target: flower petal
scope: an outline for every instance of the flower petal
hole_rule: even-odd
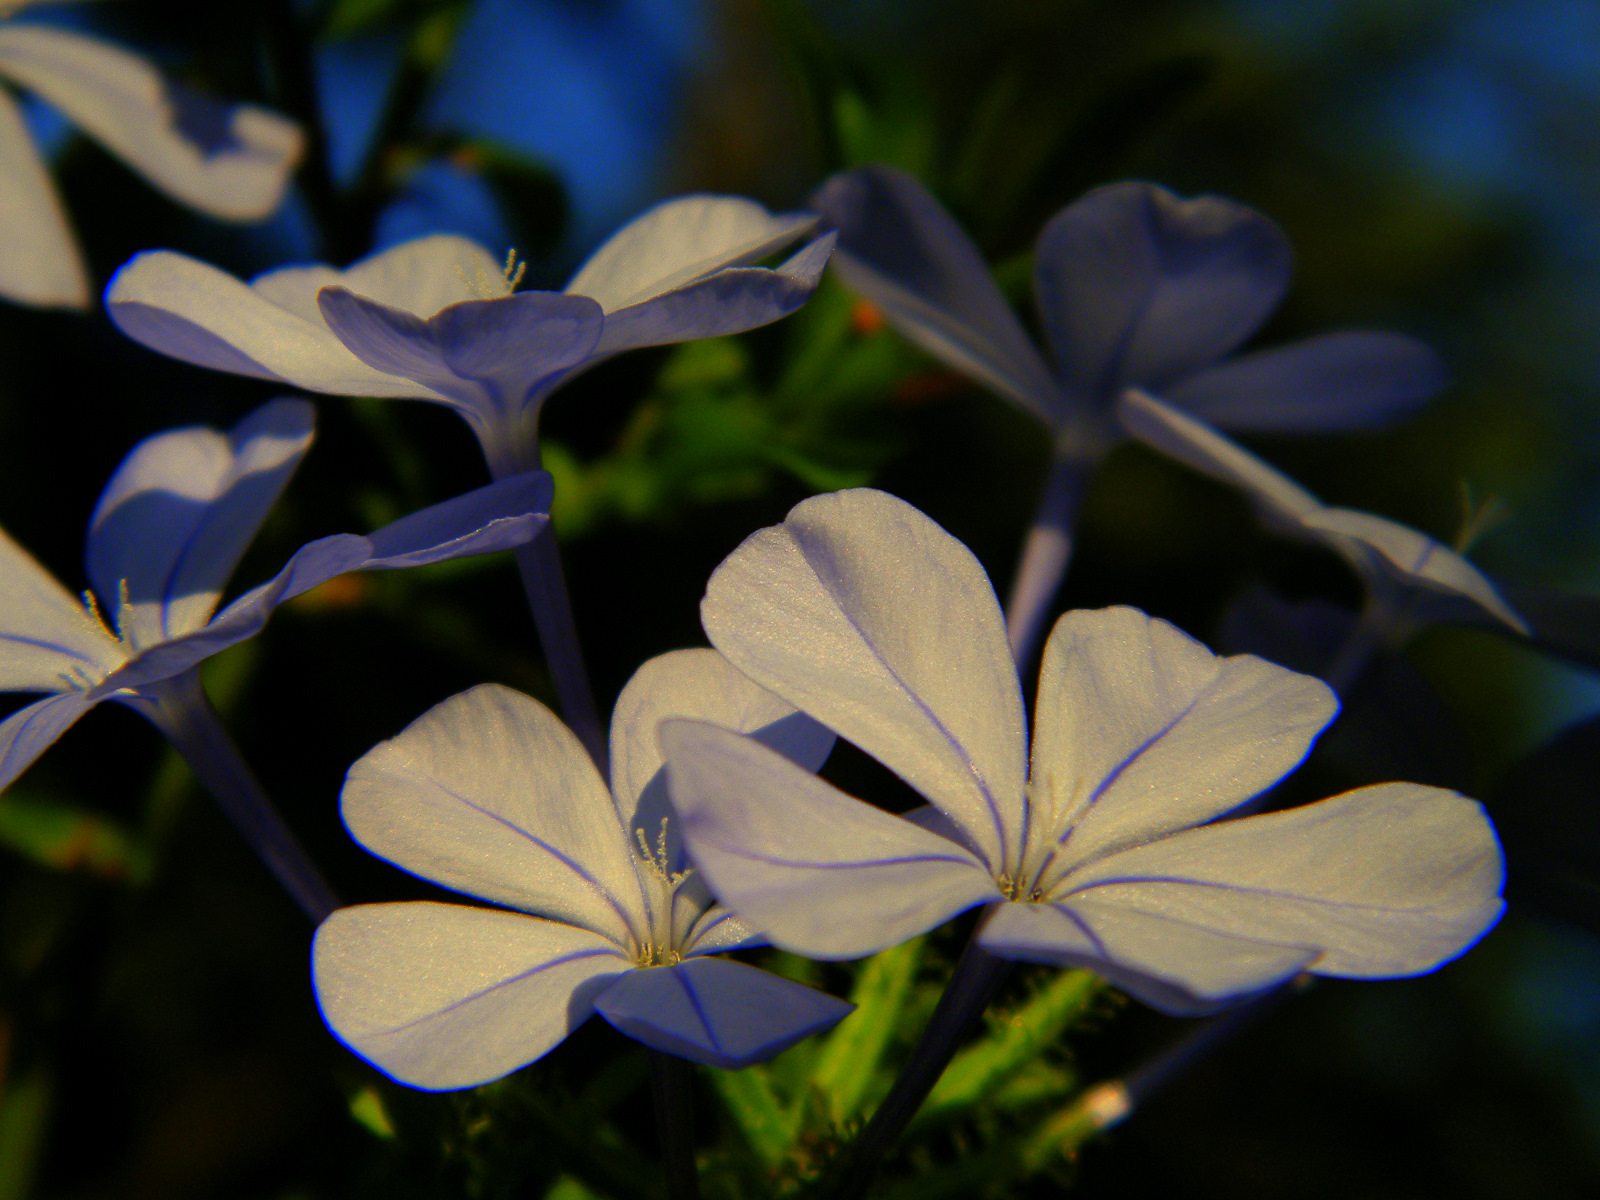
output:
[[[1128,390],[1117,399],[1117,415],[1129,434],[1201,473],[1244,491],[1275,523],[1299,529],[1302,518],[1324,508],[1320,500],[1263,461],[1199,421],[1141,391]]]
[[[29,305],[87,308],[90,302],[89,280],[64,209],[15,101],[0,87],[0,177],[7,184],[0,192],[0,236],[7,250],[0,258],[0,296]]]
[[[733,1070],[769,1059],[804,1038],[834,1026],[854,1009],[854,1005],[819,991],[736,961],[698,957],[670,967],[634,971],[619,979],[594,1000],[594,1009],[619,1031],[657,1050],[711,1066]]]
[[[375,301],[426,318],[457,302],[510,295],[511,288],[502,265],[490,252],[469,238],[452,234],[436,234],[407,241],[371,255],[350,265],[332,282]],[[283,270],[257,279],[252,286],[280,295],[294,285],[301,303],[314,308],[316,294],[325,284],[310,278],[300,280]]]
[[[35,24],[0,27],[0,73],[44,98],[170,196],[211,216],[240,221],[264,219],[279,207],[290,173],[302,154],[304,139],[295,123],[256,106],[222,104],[171,85],[144,59],[106,43]]]
[[[771,214],[756,202],[735,196],[689,195],[656,205],[620,229],[593,254],[564,289],[567,293],[591,297],[609,314],[640,303],[719,270],[757,261],[803,235],[817,223],[811,214]]]
[[[765,325],[786,316],[807,301],[817,288],[833,246],[832,235],[816,240],[775,269],[749,267],[724,269],[605,315],[604,334],[594,352],[605,355],[629,349],[734,334]]]
[[[580,926],[628,947],[634,930],[645,928],[642,892],[630,848],[596,770],[575,736],[544,705],[508,688],[486,683],[439,703],[393,738],[376,746],[350,768],[341,796],[341,812],[351,833],[368,850],[417,875],[454,890]]]
[[[1496,618],[1526,637],[1530,631],[1526,622],[1511,608],[1487,577],[1463,556],[1419,531],[1375,515],[1343,508],[1324,508],[1301,519],[1307,527],[1340,539],[1350,539],[1369,551],[1356,565],[1380,570],[1402,584],[1466,601]],[[1336,539],[1335,549],[1344,549]]]
[[[278,399],[255,410],[226,435],[202,426],[172,430],[145,440],[123,461],[103,492],[90,523],[86,554],[88,575],[104,605],[115,613],[122,636],[140,648],[200,628],[213,613],[228,578],[311,444],[315,411],[301,399]]]
[[[840,243],[832,261],[840,278],[853,290],[880,308],[897,329],[926,351],[1052,423],[1062,418],[1063,402],[1052,374],[999,290],[981,254],[951,216],[915,178],[893,167],[870,165],[832,176],[811,203],[839,233]]]
[[[1311,337],[1285,345],[1238,356],[1174,381],[1162,390],[1169,400],[1211,424],[1236,431],[1290,433],[1342,432],[1378,428],[1411,413],[1449,384],[1448,371],[1440,357],[1424,343],[1401,334],[1378,331],[1343,331]]]
[[[1002,863],[1016,846],[1024,817],[1024,719],[1020,691],[997,600],[981,566],[967,548],[912,506],[881,491],[859,489],[815,497],[795,506],[783,524],[753,533],[712,575],[702,607],[702,620],[712,644],[747,675],[874,755],[952,817],[992,864]]]
[[[1288,286],[1292,257],[1285,234],[1263,214],[1215,195],[1184,199],[1152,183],[1124,182],[1094,189],[1053,217],[1041,233],[1036,250],[1036,286],[1042,324],[1050,338],[1065,385],[1088,399],[1109,398],[1129,385],[1156,387],[1225,356],[1249,337],[1278,305]]]
[[[37,701],[9,715],[0,725],[0,789],[7,787],[95,703],[82,691],[72,690]]]
[[[460,377],[481,381],[490,388],[504,411],[515,414],[538,384],[587,360],[594,353],[606,321],[598,305],[586,297],[534,291],[520,293],[493,300],[466,301],[446,307],[430,320],[446,367]]]
[[[854,959],[900,943],[985,900],[998,898],[998,889],[983,864],[963,847],[851,798],[756,741],[705,722],[672,719],[660,726],[671,794],[691,856],[718,898],[783,948],[822,959]]]
[[[342,573],[357,570],[398,569],[506,549],[529,541],[546,526],[551,487],[549,476],[542,471],[513,476],[393,522],[370,535],[339,534],[319,539],[301,548],[272,580],[242,595],[199,631],[167,640],[139,654],[95,689],[96,695],[170,677],[208,657],[259,632],[277,606]]]
[[[1235,998],[1264,989],[1294,976],[1318,955],[1316,948],[1260,941],[1203,928],[1131,908],[1084,900],[1066,904],[999,904],[978,937],[982,946],[999,957],[1066,967],[1087,967],[1157,1010],[1178,1016],[1202,1015]]]
[[[1227,935],[1317,950],[1307,969],[1319,974],[1361,978],[1397,977],[1427,972],[1461,953],[1493,925],[1502,911],[1503,856],[1481,805],[1452,791],[1405,782],[1363,787],[1308,806],[1188,830],[1096,861],[1067,877],[1051,898],[1075,910],[1087,902]],[[1170,978],[1182,979],[1182,972],[1163,970]],[[1261,986],[1253,980],[1238,991]]]
[[[322,319],[346,350],[373,371],[409,380],[431,397],[440,397],[452,407],[468,415],[492,421],[497,413],[493,396],[479,381],[460,378],[444,362],[436,333],[428,320],[399,307],[386,305],[339,287],[324,287],[317,296]]]
[[[745,676],[714,650],[699,648],[671,652],[649,660],[638,669],[618,697],[610,727],[611,787],[619,818],[626,830],[640,829],[653,843],[662,820],[671,815],[658,732],[661,721],[674,716],[703,720],[754,737],[810,771],[818,770],[832,750],[835,734]],[[670,840],[677,842],[676,831],[669,826]]]
[[[510,912],[430,902],[361,905],[335,911],[316,931],[312,957],[314,990],[325,1022],[342,1042],[400,1082],[432,1091],[462,1088],[490,1082],[544,1055],[591,1015],[593,997],[632,965],[607,941],[586,930]]]
[[[95,682],[125,661],[125,652],[105,629],[31,556],[0,529],[0,691],[58,691],[72,685],[71,680]]]
[[[1032,797],[1041,834],[1061,839],[1046,886],[1072,865],[1213,819],[1270,787],[1298,766],[1339,705],[1327,684],[1248,654],[1222,658],[1171,624],[1126,607],[1068,612],[1059,619],[1044,650],[1035,723]]]
[[[337,395],[442,399],[439,395],[408,380],[374,370],[355,357],[322,321],[274,302],[268,290],[251,286],[216,268],[173,251],[143,251],[118,270],[106,292],[107,313],[123,333],[150,348],[195,365],[285,383],[308,390]]]

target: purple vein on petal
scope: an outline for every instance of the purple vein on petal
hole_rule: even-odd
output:
[[[710,1045],[720,1053],[724,1053],[724,1048],[712,1027],[704,1009],[702,1001],[686,973],[673,971],[674,981],[681,987],[696,1015],[705,1030]]]
[[[1127,769],[1158,742],[1167,735],[1184,719],[1191,714],[1200,701],[1206,697],[1221,676],[1220,671],[1198,694],[1166,724],[1138,745],[1115,766],[1094,789],[1073,819],[1072,825],[1058,838],[1058,849],[1066,847],[1082,818],[1092,811],[1094,806]]]
[[[818,870],[845,869],[857,869],[928,862],[946,862],[969,867],[975,866],[971,859],[933,854],[904,856],[891,858],[842,862],[821,862],[787,859],[721,843],[713,837],[703,837],[704,842],[728,854],[769,865]]]
[[[488,817],[542,849],[567,867],[602,895],[622,921],[624,928],[631,933],[635,927],[619,901],[607,887],[579,863],[549,843],[498,814],[477,804],[435,780],[429,780],[442,792],[466,806]]]
[[[549,961],[497,982],[405,1023],[378,1031],[371,1036],[388,1036],[405,1031],[488,995],[502,988],[513,985],[547,970],[571,962],[594,957],[623,957],[614,950],[594,949],[574,952]]]
[[[995,799],[985,779],[959,741],[919,696],[884,659],[874,643],[856,621],[827,580],[813,567],[813,573],[819,584],[835,601],[841,614],[882,667],[944,738],[970,773],[984,800],[996,829],[999,845],[999,855],[1002,865],[1007,859],[1007,833]]]
[[[67,646],[51,642],[9,633],[0,633],[0,640],[56,652],[72,658],[91,666],[97,666],[94,660]]]

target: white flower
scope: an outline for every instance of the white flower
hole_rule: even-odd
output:
[[[882,492],[859,490],[807,499],[781,525],[756,532],[713,573],[701,612],[712,643],[739,669],[886,764],[934,805],[900,818],[856,801],[752,741],[699,721],[669,720],[662,727],[671,792],[690,851],[717,896],[787,949],[822,958],[862,957],[915,935],[974,905],[990,905],[978,942],[997,956],[1092,968],[1165,1011],[1192,1012],[1271,986],[1301,971],[1352,977],[1404,976],[1429,970],[1464,950],[1499,917],[1502,862],[1494,834],[1478,804],[1451,791],[1401,782],[1366,787],[1297,809],[1217,822],[1295,768],[1338,706],[1326,684],[1248,655],[1220,658],[1174,627],[1129,608],[1068,612],[1058,621],[1044,650],[1029,770],[1027,719],[998,604],[977,559],[921,512]]]
[[[0,23],[0,78],[44,99],[169,196],[207,215],[233,221],[261,220],[275,210],[304,147],[299,127],[279,115],[252,105],[227,105],[174,85],[140,56],[91,38],[40,25]],[[90,303],[89,280],[65,213],[14,99],[0,87],[0,231],[6,250],[0,257],[0,296],[31,305],[85,307]],[[0,6],[0,15],[9,15],[23,4]]]
[[[744,198],[699,195],[663,203],[637,218],[602,245],[562,292],[512,291],[517,275],[474,242],[443,234],[408,242],[340,270],[324,266],[286,268],[267,273],[248,285],[207,264],[167,250],[141,253],[120,270],[107,291],[107,311],[125,334],[156,350],[191,363],[331,394],[422,399],[451,406],[470,423],[495,474],[536,465],[537,418],[545,396],[577,371],[619,351],[739,332],[776,320],[805,302],[817,285],[833,241],[819,238],[775,270],[746,266],[804,235],[816,221],[809,215],[773,215]]]
[[[609,790],[575,736],[540,703],[499,685],[483,685],[441,703],[352,766],[341,799],[344,819],[354,837],[375,854],[440,885],[506,906],[502,910],[429,902],[362,905],[337,911],[319,927],[314,948],[314,983],[326,1022],[347,1045],[401,1082],[433,1090],[466,1087],[492,1080],[541,1057],[596,1011],[620,1031],[658,1050],[722,1067],[747,1066],[835,1023],[851,1009],[842,1001],[741,963],[709,956],[766,940],[713,900],[683,854],[665,797],[655,728],[664,716],[690,715],[751,734],[809,768],[821,764],[834,740],[825,730],[751,683],[709,649],[661,655],[642,666],[619,697],[611,726],[612,783]]]

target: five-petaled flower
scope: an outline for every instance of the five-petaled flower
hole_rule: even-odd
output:
[[[507,548],[527,542],[546,525],[551,483],[543,472],[520,475],[403,518],[369,535],[337,534],[311,542],[295,553],[278,575],[216,612],[225,583],[312,441],[314,412],[303,400],[280,399],[260,407],[226,435],[204,426],[178,429],[151,437],[136,447],[111,478],[93,514],[87,541],[87,573],[93,588],[80,603],[19,546],[0,530],[0,690],[52,693],[0,721],[0,788],[7,785],[92,706],[106,699],[133,707],[172,735],[171,722],[182,720],[193,671],[204,659],[259,632],[277,605],[347,571],[405,567]]]
[[[299,127],[273,112],[251,105],[226,105],[165,80],[148,62],[126,50],[59,29],[15,22],[0,25],[0,77],[48,101],[165,193],[207,215],[233,221],[261,220],[277,208],[304,145]],[[32,305],[86,307],[90,300],[89,281],[66,215],[15,101],[0,87],[0,224],[6,252],[0,259],[0,296]],[[12,0],[0,5],[0,17],[32,4],[35,0]]]
[[[833,735],[743,677],[710,649],[665,654],[644,664],[619,696],[611,727],[612,784],[609,790],[575,736],[538,701],[489,683],[444,701],[352,765],[341,799],[346,826],[367,849],[430,881],[507,906],[500,909],[422,901],[355,906],[337,911],[319,928],[314,945],[314,985],[326,1021],[349,1046],[401,1082],[429,1089],[462,1088],[492,1080],[541,1057],[596,1011],[620,1031],[658,1050],[721,1067],[747,1066],[835,1023],[851,1010],[844,1001],[738,962],[710,956],[766,940],[712,898],[684,856],[664,793],[656,729],[663,716],[688,715],[749,734],[808,769],[821,765]]]
[[[814,292],[832,245],[832,237],[816,239],[774,270],[747,266],[805,235],[816,223],[811,215],[772,215],[750,200],[698,194],[663,203],[636,218],[599,248],[562,292],[514,291],[517,274],[472,241],[448,234],[426,237],[381,252],[342,271],[323,266],[283,268],[246,284],[209,265],[170,251],[145,251],[121,268],[106,293],[108,312],[125,333],[155,350],[192,363],[331,394],[411,398],[446,404],[469,421],[495,477],[538,465],[537,432],[541,404],[555,387],[585,367],[624,350],[735,333],[769,323],[793,311]]]
[[[1191,1013],[1268,987],[1299,972],[1383,978],[1425,972],[1465,950],[1500,915],[1501,851],[1480,805],[1451,791],[1401,782],[1366,787],[1296,809],[1215,822],[1292,771],[1338,708],[1327,685],[1250,655],[1220,658],[1175,627],[1129,608],[1068,612],[1055,624],[1043,658],[1029,771],[1023,698],[992,588],[971,552],[913,507],[881,492],[858,489],[801,502],[783,524],[756,532],[713,573],[701,611],[711,642],[744,673],[875,756],[933,803],[903,818],[858,802],[753,742],[706,723],[671,719],[661,727],[672,795],[689,849],[715,894],[782,947],[823,958],[852,958],[888,947],[975,905],[989,905],[978,943],[996,956],[1091,967],[1160,1009]]]

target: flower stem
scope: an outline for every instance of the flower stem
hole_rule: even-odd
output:
[[[900,1136],[1008,976],[1014,964],[990,954],[979,945],[976,931],[965,949],[907,1065],[859,1137],[846,1152],[831,1194],[834,1200],[854,1200],[864,1194],[880,1161]]]
[[[196,668],[192,668],[174,678],[139,688],[139,697],[150,703],[136,705],[170,740],[204,786],[282,886],[314,922],[319,923],[342,903],[310,858],[244,760],[205,696]]]
[[[1070,560],[1077,517],[1093,465],[1081,456],[1058,453],[1052,460],[1039,505],[1025,541],[1006,608],[1008,638],[1019,670],[1025,668],[1037,650],[1047,617]]]
[[[577,635],[576,626],[554,531],[549,525],[530,542],[519,547],[513,552],[531,608],[544,654],[564,718],[593,758],[603,777],[607,777],[607,746]]]
[[[1323,674],[1324,679],[1342,699],[1346,698],[1360,680],[1376,654],[1392,636],[1396,623],[1394,606],[1370,594],[1355,624]]]
[[[666,1179],[669,1200],[698,1200],[699,1192],[697,1171],[695,1163],[692,1100],[692,1068],[686,1060],[659,1051],[650,1050],[652,1091]]]

